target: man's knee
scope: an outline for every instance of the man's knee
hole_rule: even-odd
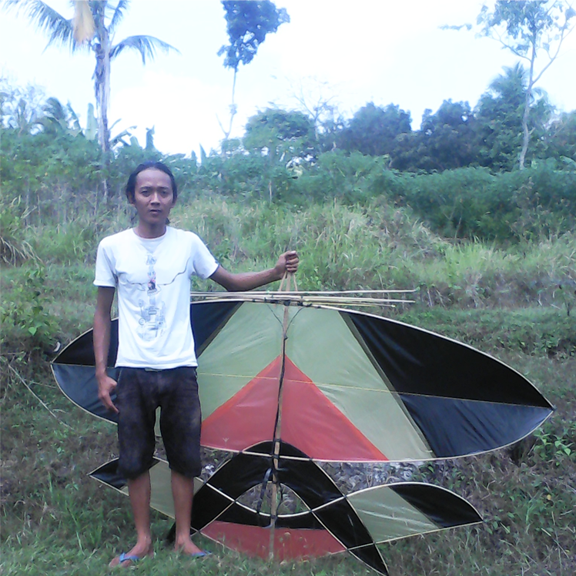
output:
[[[152,461],[145,461],[141,458],[125,456],[121,456],[119,463],[119,471],[123,477],[129,480],[133,480],[138,478],[147,472],[151,467],[153,463]]]

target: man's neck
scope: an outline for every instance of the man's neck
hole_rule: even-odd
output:
[[[137,226],[134,229],[135,234],[140,237],[146,239],[151,239],[158,238],[164,235],[167,229],[166,224],[156,226],[152,226],[139,222]]]

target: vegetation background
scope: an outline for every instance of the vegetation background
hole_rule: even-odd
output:
[[[96,117],[82,128],[74,111],[33,86],[21,87],[0,79],[0,266],[2,299],[0,305],[0,398],[2,414],[0,480],[1,575],[45,574],[102,575],[110,558],[132,541],[132,527],[127,500],[90,480],[86,473],[116,455],[115,428],[93,419],[69,403],[55,387],[49,365],[58,348],[91,327],[95,291],[92,285],[95,251],[101,237],[130,226],[134,216],[122,193],[128,175],[141,160],[162,160],[175,171],[180,197],[171,224],[197,231],[224,266],[237,272],[272,265],[275,255],[291,247],[302,255],[297,283],[304,290],[417,289],[413,303],[373,311],[453,337],[500,358],[527,376],[558,409],[536,434],[511,448],[477,457],[392,469],[383,466],[362,480],[373,483],[384,474],[390,482],[410,478],[448,487],[472,502],[485,518],[483,525],[414,538],[381,546],[392,575],[573,575],[576,571],[576,134],[576,111],[558,113],[531,84],[532,78],[520,64],[503,72],[472,110],[468,103],[445,101],[437,112],[427,111],[420,128],[412,131],[410,114],[394,104],[382,107],[370,102],[346,119],[327,102],[308,103],[299,110],[264,109],[248,121],[243,138],[223,140],[221,149],[196,156],[164,155],[154,147],[153,130],[143,148],[128,132],[111,137],[105,150],[97,141]],[[203,542],[215,554],[199,563],[176,557],[160,544],[171,523],[155,514],[154,532],[158,539],[156,560],[138,566],[141,574],[291,574],[319,576],[372,573],[350,557],[337,557],[301,563],[273,564],[251,559]],[[519,163],[525,142],[523,124],[529,129],[530,145]],[[195,288],[210,289],[207,283],[197,282]]]

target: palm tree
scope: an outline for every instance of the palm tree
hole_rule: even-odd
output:
[[[24,11],[26,15],[37,27],[48,35],[48,46],[55,44],[67,45],[72,52],[87,48],[94,53],[96,61],[93,77],[98,117],[98,135],[100,146],[105,153],[110,150],[110,136],[108,124],[108,114],[110,87],[110,62],[125,50],[134,50],[140,53],[144,66],[147,58],[153,59],[158,48],[167,52],[176,48],[154,37],[141,35],[128,37],[114,45],[114,35],[117,27],[123,18],[130,3],[130,0],[119,0],[115,3],[104,0],[74,0],[75,14],[74,19],[67,19],[42,0],[4,0],[4,8],[14,7],[20,11]]]
[[[55,137],[65,134],[75,137],[83,133],[79,120],[77,115],[69,103],[65,107],[56,97],[49,97],[43,107],[43,116],[39,119],[38,124],[42,126],[44,132]]]

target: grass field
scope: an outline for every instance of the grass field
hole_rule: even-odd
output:
[[[468,343],[503,360],[527,376],[558,409],[536,434],[520,445],[481,456],[427,464],[413,470],[414,478],[448,488],[469,500],[485,518],[484,524],[399,541],[380,547],[392,575],[574,576],[576,567],[576,319],[572,311],[573,293],[559,291],[557,278],[574,280],[574,237],[505,249],[473,243],[455,246],[390,212],[368,219],[365,213],[335,205],[322,213],[270,214],[270,207],[254,208],[247,214],[211,199],[199,211],[218,230],[204,234],[223,262],[236,270],[260,267],[291,240],[304,257],[298,280],[302,288],[419,287],[415,305],[383,313]],[[1,434],[0,494],[1,576],[40,575],[96,576],[105,573],[111,557],[131,546],[133,535],[128,499],[90,479],[86,474],[116,455],[115,427],[92,418],[65,399],[54,383],[49,364],[56,341],[64,344],[90,326],[94,296],[91,284],[95,232],[49,234],[47,230],[37,230],[25,238],[38,258],[2,267]],[[374,574],[347,554],[300,563],[269,563],[230,552],[211,542],[199,539],[214,555],[200,561],[177,557],[162,541],[172,521],[156,513],[152,515],[157,556],[138,565],[136,572],[143,575],[185,574],[334,576]],[[196,230],[204,225],[196,211],[182,211],[174,219]],[[247,221],[255,232],[242,244]]]

